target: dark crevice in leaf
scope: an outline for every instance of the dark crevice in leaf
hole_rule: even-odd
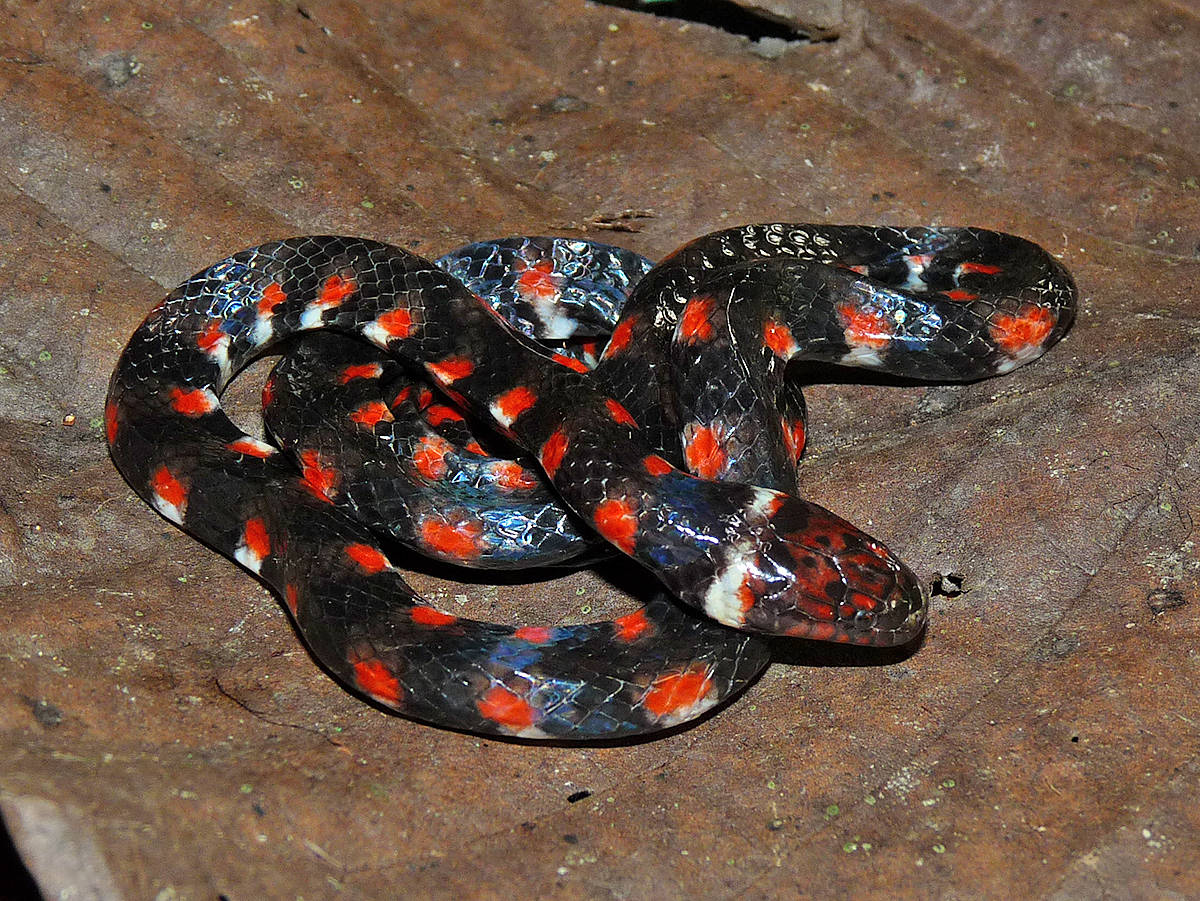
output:
[[[807,32],[799,25],[761,11],[751,10],[729,0],[598,0],[601,4],[706,25],[755,42],[770,39],[792,43],[806,43],[837,40],[836,36]]]

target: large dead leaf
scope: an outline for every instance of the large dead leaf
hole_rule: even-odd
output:
[[[20,853],[46,895],[201,898],[454,896],[679,897],[1192,896],[1200,893],[1197,610],[1198,326],[1192,304],[1200,275],[1200,25],[1187,3],[905,2],[762,5],[822,40],[759,45],[711,26],[582,2],[311,2],[295,4],[7,3],[0,67],[1,397],[0,558],[4,767],[0,805]],[[841,384],[811,390],[810,496],[888,540],[927,581],[949,572],[925,645],[899,663],[792,649],[737,703],[694,728],[651,743],[595,748],[532,747],[440,732],[370,709],[331,683],[300,648],[275,601],[243,573],[165,524],[134,498],[109,464],[99,426],[106,378],[125,338],[168,286],[228,252],[290,233],[353,232],[435,254],[467,241],[517,232],[606,236],[654,257],[695,235],[737,222],[780,219],[872,223],[967,223],[1025,234],[1064,258],[1081,285],[1082,313],[1071,337],[1042,361],[1002,379],[950,388]],[[440,602],[488,615],[578,620],[629,604],[611,584],[586,574],[525,589],[421,582]]]

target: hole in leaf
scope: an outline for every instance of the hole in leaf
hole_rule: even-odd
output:
[[[760,41],[766,38],[791,42],[809,42],[817,40],[835,40],[835,37],[814,36],[795,24],[787,22],[780,18],[745,8],[730,0],[598,0],[601,4],[710,26],[731,34],[748,38],[752,41]]]

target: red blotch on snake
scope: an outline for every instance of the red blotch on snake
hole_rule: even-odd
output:
[[[314,448],[300,452],[300,461],[302,470],[303,484],[316,498],[332,503],[332,497],[339,477],[335,469],[324,464],[318,452]]]
[[[426,368],[439,382],[447,384],[461,378],[465,378],[473,373],[475,366],[471,360],[460,356],[452,356],[435,363],[427,363]]]
[[[388,407],[382,401],[369,401],[356,409],[349,414],[351,420],[359,425],[372,429],[382,421],[394,421],[394,417]]]
[[[497,397],[490,406],[491,411],[504,426],[510,426],[523,413],[530,409],[537,402],[537,395],[529,388],[525,386],[518,386],[505,392]]]
[[[614,328],[603,354],[606,357],[614,356],[627,349],[631,341],[633,324],[636,317],[631,316],[624,319]]]
[[[712,676],[707,666],[693,666],[681,672],[659,676],[652,684],[646,694],[643,702],[648,709],[657,716],[661,717],[693,706],[707,696],[712,687]]]
[[[480,715],[489,720],[514,731],[520,731],[532,725],[537,720],[537,711],[526,701],[506,686],[498,684],[491,687],[476,705]]]
[[[619,424],[626,425],[632,428],[637,428],[637,424],[632,415],[628,412],[624,406],[614,399],[610,398],[605,400],[605,405],[608,412],[612,419]]]
[[[196,417],[211,413],[217,406],[211,393],[203,389],[187,389],[176,387],[171,389],[169,396],[172,409],[185,416]]]
[[[569,441],[564,430],[560,428],[553,432],[543,445],[540,454],[540,461],[548,476],[553,479],[561,463],[568,447]]]
[[[1033,305],[1026,305],[1021,308],[1016,315],[999,314],[994,316],[989,331],[994,342],[1007,353],[1014,356],[1028,350],[1040,347],[1044,342],[1056,324],[1056,317],[1049,309]]]
[[[447,470],[445,456],[453,451],[452,445],[445,439],[439,436],[423,436],[418,443],[418,448],[414,452],[412,457],[414,465],[420,474],[427,479],[435,481],[444,477]]]
[[[366,573],[372,575],[377,574],[385,569],[390,568],[391,564],[383,553],[377,549],[369,545],[361,543],[352,543],[347,545],[345,551],[348,557],[353,561]]]
[[[881,349],[889,344],[893,336],[893,329],[887,319],[879,313],[860,309],[850,302],[837,305],[836,310],[843,325],[843,332],[846,343],[852,347],[866,347],[872,349]]]
[[[618,618],[614,622],[617,638],[626,642],[631,642],[650,632],[653,626],[642,609]]]
[[[447,556],[462,559],[468,559],[478,556],[482,551],[480,540],[482,533],[482,525],[477,521],[472,520],[453,524],[430,519],[422,522],[420,529],[420,537],[423,544],[430,549]]]
[[[690,471],[701,478],[714,479],[723,472],[728,463],[728,457],[720,445],[716,427],[690,424],[684,429],[685,457]]]
[[[711,317],[715,306],[715,299],[708,296],[698,296],[691,299],[686,306],[679,322],[677,332],[678,338],[681,342],[691,344],[711,339],[714,333]]]
[[[656,454],[650,454],[643,458],[643,467],[650,475],[657,476],[661,476],[670,472],[674,467],[664,458]]]
[[[272,282],[265,287],[261,297],[256,306],[259,316],[269,316],[273,315],[276,307],[287,300],[286,294],[278,283]]]
[[[438,610],[432,607],[421,605],[413,606],[410,614],[414,623],[434,627],[441,627],[457,622],[458,617]]]
[[[539,262],[528,268],[517,278],[516,285],[518,292],[525,298],[533,297],[546,299],[556,297],[558,289],[553,276],[553,261],[546,260]]]
[[[377,700],[394,707],[400,707],[402,690],[398,681],[378,659],[353,662],[355,679],[360,689]]]
[[[609,498],[597,505],[593,518],[596,527],[600,534],[627,554],[632,554],[635,546],[638,527],[638,520],[633,506],[628,500],[617,498]]]
[[[321,307],[332,307],[340,305],[343,301],[357,290],[357,285],[352,278],[347,278],[336,274],[329,277],[322,287],[317,302]]]
[[[184,512],[187,500],[187,491],[183,483],[164,465],[159,465],[151,476],[151,488],[154,494],[166,504],[178,511],[181,517]]]

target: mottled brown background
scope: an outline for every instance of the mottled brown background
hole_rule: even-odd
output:
[[[47,897],[152,899],[397,897],[732,898],[1179,898],[1200,896],[1200,716],[1197,345],[1200,268],[1200,11],[1193,0],[1063,2],[932,0],[772,4],[827,29],[779,54],[716,28],[583,2],[319,0],[236,3],[4,2],[0,32],[0,574],[0,807],[17,849]],[[1042,361],[1005,378],[966,386],[825,385],[813,389],[808,495],[885,538],[924,579],[960,572],[966,593],[935,599],[931,633],[915,655],[884,663],[797,648],[719,716],[659,741],[620,747],[533,747],[435,731],[372,709],[335,686],[307,657],[274,599],[241,571],[170,527],[135,498],[110,465],[99,428],[105,380],[127,335],[169,286],[234,249],[294,233],[349,231],[436,254],[463,242],[511,233],[585,234],[659,256],[690,236],[748,220],[969,224],[1026,234],[1063,258],[1081,285],[1081,316],[1071,336]],[[586,574],[525,589],[419,581],[441,605],[481,615],[571,622],[630,605],[610,582]]]

